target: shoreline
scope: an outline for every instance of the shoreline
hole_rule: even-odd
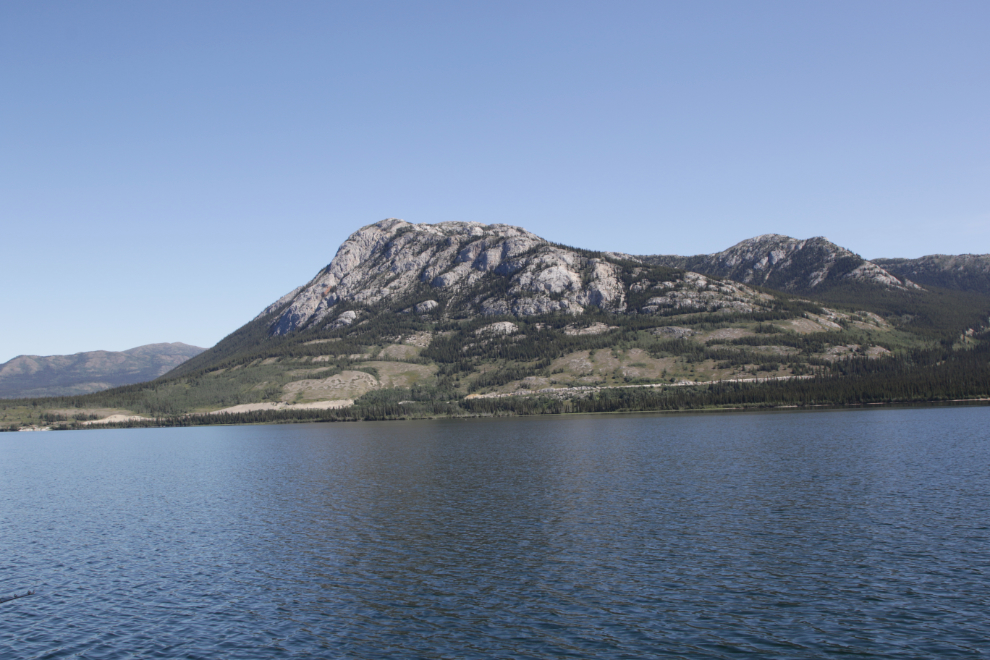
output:
[[[379,419],[308,419],[294,418],[266,421],[221,421],[209,423],[181,425],[153,423],[159,419],[151,418],[140,418],[150,423],[141,423],[133,420],[94,425],[92,422],[84,427],[29,427],[18,429],[17,432],[30,432],[100,430],[140,428],[197,428],[213,426],[247,426],[284,424],[427,421],[576,416],[599,415],[646,414],[654,415],[686,414],[793,412],[817,412],[859,409],[874,410],[893,408],[958,407],[990,406],[990,396],[965,399],[901,401],[835,404],[782,405],[776,406],[761,405],[724,407],[688,408],[669,410],[642,409],[634,410],[554,412],[417,416],[384,417]],[[215,412],[182,416],[187,418],[215,416]],[[236,415],[244,413],[223,413],[227,415]]]

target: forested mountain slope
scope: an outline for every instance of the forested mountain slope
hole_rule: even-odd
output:
[[[990,295],[990,254],[975,255],[970,253],[961,255],[930,255],[915,259],[874,259],[875,263],[899,278],[910,278],[921,285],[980,293]]]

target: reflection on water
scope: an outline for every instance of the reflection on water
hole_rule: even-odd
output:
[[[0,436],[0,531],[5,552],[0,569],[0,596],[33,588],[36,595],[0,605],[0,657],[172,658],[331,657],[734,657],[747,652],[782,658],[983,656],[990,647],[990,577],[988,407],[808,413],[677,416],[619,416],[10,434]]]

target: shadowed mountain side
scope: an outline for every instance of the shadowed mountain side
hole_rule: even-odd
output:
[[[45,356],[18,356],[0,366],[0,398],[16,398],[75,395],[95,392],[118,386],[139,383],[155,379],[165,374],[192,357],[200,353],[205,349],[180,343],[159,343],[146,345],[120,352],[94,351],[67,355]]]
[[[990,254],[977,255],[971,254],[961,255],[929,255],[914,259],[892,258],[876,259],[872,261],[899,278],[908,278],[922,285],[985,294],[990,294]]]

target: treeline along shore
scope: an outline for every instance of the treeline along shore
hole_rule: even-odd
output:
[[[798,378],[740,382],[718,382],[689,385],[601,387],[583,396],[539,395],[462,398],[449,398],[457,394],[437,387],[392,388],[369,392],[346,408],[322,410],[260,410],[241,413],[190,414],[161,416],[97,425],[90,418],[76,419],[50,414],[41,416],[51,429],[165,427],[242,424],[366,421],[591,413],[753,410],[934,403],[990,403],[990,342],[981,342],[969,350],[917,350],[908,355],[876,360],[864,358],[846,360],[830,369]]]

